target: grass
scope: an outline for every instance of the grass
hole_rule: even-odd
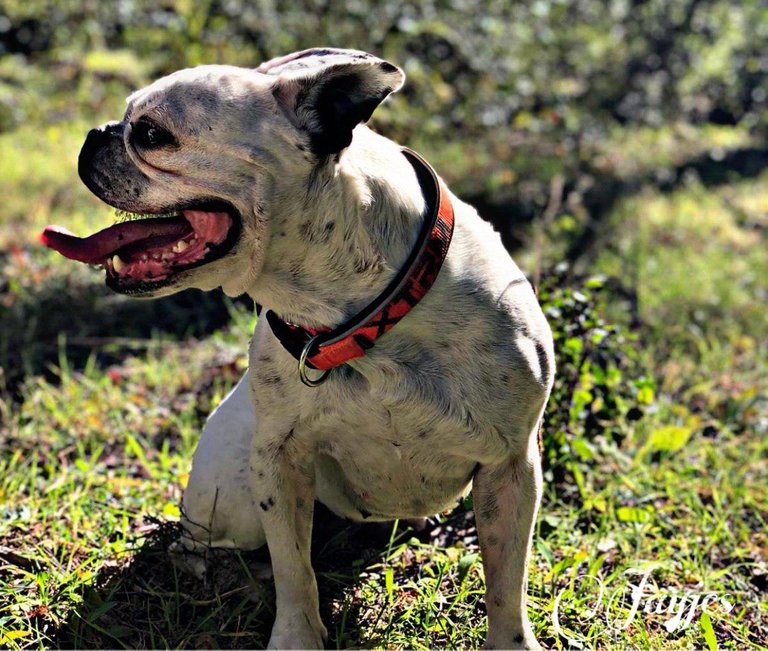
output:
[[[62,359],[54,379],[33,378],[23,387],[23,403],[13,407],[0,460],[0,630],[6,647],[251,647],[265,644],[271,616],[271,583],[249,579],[266,559],[263,554],[234,554],[218,560],[213,574],[202,584],[171,566],[166,549],[174,534],[179,499],[202,418],[242,371],[241,346],[253,321],[238,310],[232,329],[183,346],[163,339],[141,342],[146,350],[104,370],[93,360],[77,372]],[[674,404],[661,403],[658,414],[619,448],[601,439],[592,444],[593,465],[570,485],[549,484],[539,524],[531,577],[531,615],[539,637],[547,646],[568,647],[570,640],[555,634],[552,616],[556,597],[562,594],[559,624],[567,637],[593,645],[687,648],[704,645],[699,610],[691,626],[671,636],[662,625],[669,615],[637,616],[626,631],[608,626],[603,607],[590,622],[580,621],[596,594],[579,592],[577,578],[585,573],[602,579],[610,591],[628,588],[627,570],[654,564],[653,580],[661,589],[725,594],[736,607],[729,613],[711,611],[716,637],[725,648],[760,644],[768,613],[759,591],[765,588],[768,508],[768,441],[763,437],[704,427],[702,419]],[[420,533],[379,525],[349,525],[323,512],[316,519],[314,549],[326,619],[335,646],[475,647],[483,640],[482,572],[471,514],[461,509]],[[677,450],[657,434],[661,423],[676,423],[689,439]],[[613,616],[627,618],[628,606]]]
[[[266,552],[214,554],[206,581],[195,581],[175,567],[166,550],[176,533],[180,499],[203,420],[241,374],[255,318],[246,306],[195,292],[155,302],[136,302],[109,294],[98,275],[35,245],[37,231],[51,221],[82,232],[104,226],[112,217],[76,180],[75,155],[88,125],[68,118],[46,128],[22,127],[0,135],[0,371],[0,648],[260,647],[266,642],[273,616],[273,587],[265,574]],[[767,648],[768,469],[765,280],[768,276],[765,235],[768,175],[706,187],[694,180],[666,193],[650,185],[616,203],[590,268],[625,283],[635,294],[642,357],[657,387],[642,419],[607,422],[598,437],[565,440],[566,466],[549,470],[531,567],[530,614],[539,639],[549,647],[627,648]],[[477,647],[484,639],[483,572],[469,503],[417,532],[402,525],[351,525],[317,508],[313,550],[331,647]],[[624,130],[611,135],[600,154],[622,176],[655,164],[676,165],[713,147],[740,148],[750,144],[739,130],[676,126],[667,130]],[[655,612],[662,598],[713,592],[734,607],[694,608],[690,625],[670,632],[663,624],[672,616]],[[653,568],[645,589],[653,613],[639,612],[621,629],[631,612],[630,590],[640,568]],[[627,322],[627,302],[617,293],[608,309],[614,320]],[[436,156],[446,170],[461,152],[449,145]],[[487,165],[487,147],[456,163]],[[606,587],[603,600],[596,604],[597,579]],[[512,168],[521,151],[507,153]],[[516,171],[524,178],[529,160]]]

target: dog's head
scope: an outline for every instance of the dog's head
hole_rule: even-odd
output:
[[[354,127],[367,120],[381,101],[403,84],[403,72],[391,64],[363,52],[325,48],[295,53],[249,69],[226,66],[203,66],[176,72],[129,96],[125,118],[90,131],[79,156],[79,173],[86,186],[103,201],[125,213],[125,220],[87,238],[77,238],[63,228],[47,227],[42,241],[69,258],[105,266],[108,286],[121,293],[156,297],[191,287],[210,289],[221,285],[231,295],[242,293],[259,274],[270,235],[270,213],[276,200],[304,188],[317,166],[331,164],[335,156],[350,144]]]

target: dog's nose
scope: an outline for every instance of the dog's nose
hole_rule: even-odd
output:
[[[90,130],[80,151],[78,161],[78,172],[82,180],[84,180],[90,165],[98,151],[109,145],[113,138],[122,140],[123,123],[112,121],[101,126]]]

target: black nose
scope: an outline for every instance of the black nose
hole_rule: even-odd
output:
[[[103,150],[111,144],[115,144],[114,140],[122,140],[123,125],[118,122],[110,122],[106,124],[90,130],[80,151],[78,161],[78,174],[84,182],[88,177],[90,166],[99,151]]]

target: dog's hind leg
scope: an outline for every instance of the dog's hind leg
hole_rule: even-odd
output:
[[[182,508],[182,524],[186,533],[178,543],[188,550],[200,550],[210,547],[254,549],[262,546],[266,541],[259,515],[258,503],[252,496],[249,461],[252,440],[256,431],[256,414],[250,392],[249,375],[247,371],[237,385],[209,417],[194,455],[192,470],[184,494]]]
[[[531,628],[526,610],[527,576],[533,528],[541,493],[542,479],[537,437],[538,425],[530,435],[527,450],[499,464],[481,466],[475,474],[473,493],[474,507],[486,578],[486,602],[488,617],[487,649],[540,649]]]

